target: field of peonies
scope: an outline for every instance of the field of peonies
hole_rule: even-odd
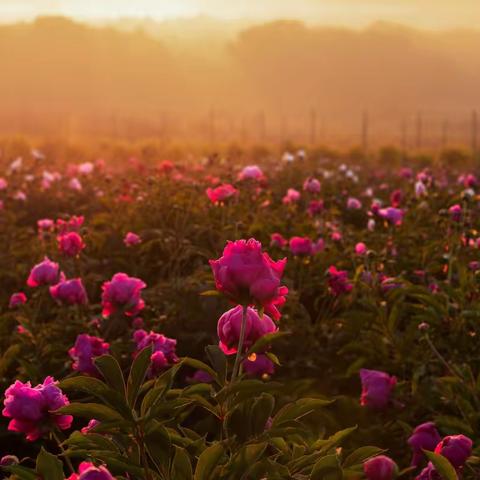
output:
[[[139,149],[105,145],[105,160],[94,150],[69,149],[51,143],[37,150],[20,140],[2,143],[0,162],[0,366],[2,413],[0,424],[0,478],[58,480],[289,480],[394,479],[447,480],[480,478],[480,194],[478,165],[460,151],[445,152],[438,158],[423,156],[411,158],[387,148],[368,160],[353,151],[349,156],[315,149],[278,152],[263,147],[230,149],[215,155],[175,151],[168,160],[152,147]]]

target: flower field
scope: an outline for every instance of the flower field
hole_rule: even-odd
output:
[[[55,142],[37,150],[23,141],[4,142],[0,159],[0,374],[2,409],[0,424],[0,478],[33,480],[224,480],[469,479],[480,478],[480,359],[477,336],[480,332],[480,180],[474,160],[455,150],[436,158],[425,155],[412,158],[387,149],[370,158],[314,149],[280,152],[266,147],[231,149],[214,156],[177,150],[170,158],[149,148],[138,149],[105,145],[106,158],[91,150],[70,150]]]

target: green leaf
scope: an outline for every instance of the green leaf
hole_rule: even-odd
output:
[[[114,409],[120,412],[124,418],[131,420],[132,417],[130,409],[126,403],[124,396],[97,378],[85,376],[74,377],[68,378],[60,382],[60,388],[67,390],[80,391],[95,396]]]
[[[260,397],[256,398],[253,404],[250,415],[250,419],[251,429],[252,433],[257,435],[264,432],[266,423],[271,416],[275,405],[275,400],[273,396],[269,394],[263,393]]]
[[[357,429],[357,425],[353,427],[347,428],[337,432],[329,437],[330,438],[318,440],[314,443],[313,448],[325,452],[332,448],[337,446],[354,431]]]
[[[38,480],[38,476],[35,471],[26,467],[19,465],[11,465],[9,466],[1,467],[2,470],[13,474],[17,478],[21,480]]]
[[[432,463],[437,471],[441,476],[445,480],[458,480],[458,477],[454,467],[453,466],[446,457],[427,450],[423,450],[425,454]]]
[[[45,480],[64,480],[63,464],[56,456],[48,452],[42,447],[37,457],[36,464],[36,472]]]
[[[203,296],[220,296],[220,292],[217,290],[206,290],[208,291],[201,292],[200,295]]]
[[[215,468],[222,457],[224,453],[224,448],[222,444],[218,443],[214,443],[202,452],[202,453],[199,457],[196,467],[194,476],[194,480],[212,480],[212,474]]]
[[[171,442],[167,429],[158,422],[154,421],[150,425],[144,436],[145,446],[150,457],[156,466],[158,471],[162,472],[164,468],[169,465]]]
[[[182,360],[184,364],[196,369],[199,370],[203,371],[207,373],[218,383],[219,383],[219,378],[216,371],[206,364],[205,363],[195,359],[188,357],[183,357]]]
[[[139,390],[144,380],[151,361],[150,358],[152,354],[152,346],[148,346],[139,352],[134,361],[131,368],[127,383],[127,398],[128,404],[132,409],[135,405]]]
[[[338,459],[337,455],[328,455],[322,458],[316,462],[313,468],[311,473],[310,480],[342,480],[343,476],[343,472]]]
[[[96,419],[100,421],[122,421],[123,417],[116,411],[111,408],[101,404],[93,403],[71,403],[56,411],[59,413],[72,415],[75,417],[80,417],[88,419]]]
[[[185,449],[177,446],[175,446],[175,453],[172,466],[171,473],[171,480],[192,480],[193,476],[192,468],[191,464],[190,459]]]
[[[286,331],[278,331],[264,335],[256,341],[248,351],[246,356],[256,353],[264,351],[268,347],[274,342],[290,334],[290,332]]]
[[[124,378],[122,370],[117,360],[113,356],[109,355],[103,355],[94,359],[94,362],[98,369],[102,374],[104,378],[108,385],[121,394],[125,397],[126,393],[126,387]]]
[[[350,453],[343,463],[343,467],[345,468],[360,464],[363,464],[364,461],[374,456],[379,455],[386,451],[374,446],[365,446],[357,449]]]
[[[227,360],[226,356],[220,348],[216,345],[208,345],[205,349],[208,358],[213,368],[216,373],[221,385],[225,384],[227,373]]]
[[[242,478],[246,477],[255,464],[261,457],[265,451],[268,445],[267,441],[261,443],[251,444],[243,446],[225,468],[225,472],[222,472],[222,479],[226,474],[235,476],[232,478]]]
[[[294,420],[298,420],[306,415],[310,414],[316,410],[332,403],[332,401],[328,400],[312,398],[303,398],[288,404],[278,411],[274,418],[273,417],[272,427],[276,427],[284,423]]]

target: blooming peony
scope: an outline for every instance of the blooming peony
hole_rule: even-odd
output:
[[[27,281],[27,285],[31,287],[36,287],[46,285],[51,285],[57,282],[59,277],[59,266],[57,263],[50,261],[46,256],[45,259],[40,263],[34,266],[31,271]]]
[[[361,369],[360,372],[360,377],[362,385],[362,390],[360,402],[362,406],[366,406],[380,410],[386,408],[390,401],[391,396],[397,382],[397,378],[384,372],[375,370]]]
[[[125,245],[128,247],[134,246],[139,244],[143,241],[142,240],[140,236],[132,232],[128,232],[123,240]]]
[[[212,203],[216,204],[224,202],[228,199],[237,196],[240,192],[230,184],[224,184],[214,188],[207,188],[206,193],[208,197]]]
[[[96,467],[93,463],[89,462],[81,462],[78,468],[78,473],[74,473],[65,480],[115,480],[115,479],[105,466]]]
[[[423,450],[433,451],[441,439],[434,423],[432,422],[426,422],[416,427],[408,440],[408,443],[412,450],[413,455],[411,464],[415,466],[419,465],[424,457]]]
[[[221,258],[209,261],[214,275],[217,289],[225,294],[228,298],[237,303],[244,304],[257,304],[263,306],[266,312],[276,320],[280,318],[280,314],[277,308],[285,303],[285,296],[288,292],[287,287],[280,285],[281,279],[287,259],[280,260],[276,262],[272,260],[266,252],[262,252],[262,244],[253,238],[249,240],[240,240],[233,242],[228,242]]]
[[[62,392],[52,377],[46,377],[43,383],[32,388],[30,382],[23,383],[18,380],[5,391],[4,408],[2,412],[3,416],[11,419],[8,426],[9,431],[23,432],[26,436],[27,440],[32,441],[36,440],[54,427],[64,430],[69,428],[74,418],[69,415],[56,415],[54,412],[60,408],[69,404],[68,398]]]
[[[69,232],[58,236],[57,240],[59,249],[61,253],[67,256],[71,257],[75,257],[79,255],[81,251],[85,248],[85,244],[81,236],[76,232]]]
[[[143,309],[145,304],[141,296],[141,290],[145,288],[146,284],[141,280],[134,277],[130,277],[124,273],[118,273],[113,276],[111,280],[104,283],[102,287],[102,304],[104,316],[109,316],[118,311],[123,311],[126,315],[131,316],[138,314]]]
[[[237,352],[239,340],[242,321],[243,309],[240,304],[224,313],[220,318],[217,325],[217,332],[219,339],[219,345],[223,352],[228,355],[233,354]],[[266,314],[261,318],[255,309],[248,307],[247,310],[245,336],[243,348],[245,352],[259,339],[266,334],[275,332],[278,329],[272,319]]]
[[[94,363],[94,358],[109,353],[109,344],[101,338],[85,334],[81,334],[77,336],[74,346],[68,350],[68,352],[73,361],[72,368],[76,371],[93,376],[98,376],[98,371]]]
[[[395,462],[390,458],[384,455],[380,455],[367,460],[364,462],[363,467],[365,475],[368,480],[391,480],[395,478],[398,472],[398,468]]]
[[[54,299],[60,303],[68,305],[82,305],[88,303],[88,299],[86,291],[80,278],[76,278],[68,280],[62,275],[59,283],[50,287],[50,293],[53,299]]]

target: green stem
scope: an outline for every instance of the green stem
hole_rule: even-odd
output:
[[[240,334],[237,350],[235,361],[231,378],[231,383],[234,383],[238,375],[241,360],[242,356],[242,352],[245,338],[246,325],[247,317],[247,306],[242,305],[242,318]]]
[[[52,434],[52,436],[56,442],[69,469],[72,474],[76,474],[72,464],[70,460],[66,454],[65,450],[62,445],[62,442],[56,432],[53,429]]]

